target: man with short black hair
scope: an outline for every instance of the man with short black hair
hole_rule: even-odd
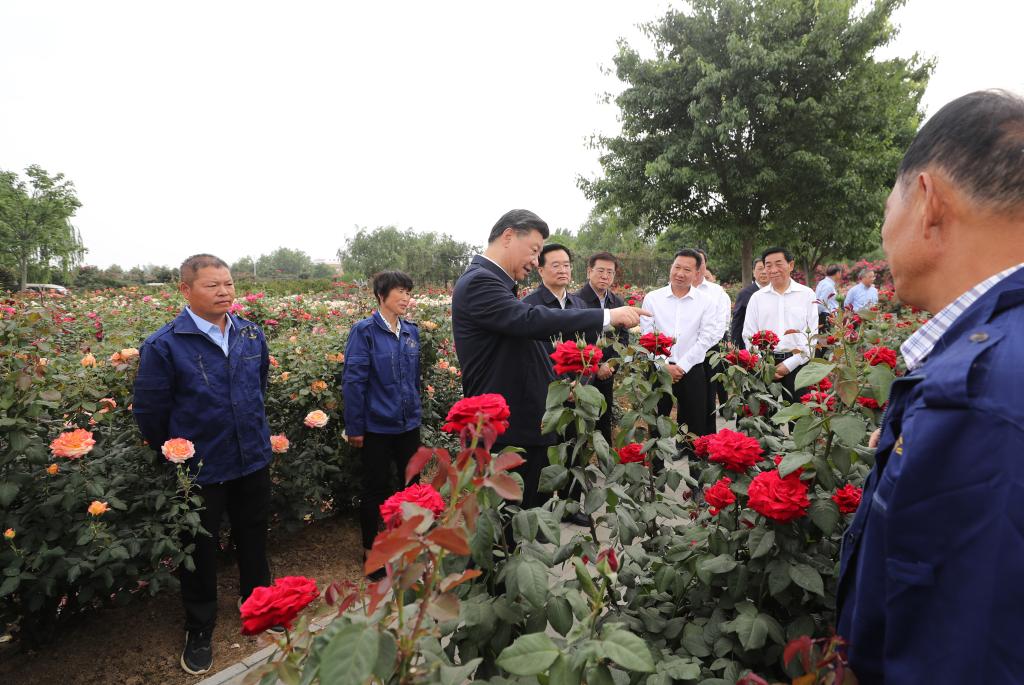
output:
[[[900,302],[935,314],[900,347],[907,374],[893,382],[872,468],[855,517],[843,539],[837,601],[839,634],[848,642],[849,665],[860,683],[1005,684],[1021,682],[1024,660],[1018,637],[1024,632],[1024,588],[1024,458],[1024,348],[1019,344],[1024,334],[1024,98],[1004,91],[983,91],[958,98],[931,116],[909,146],[886,204],[882,242]]]
[[[485,252],[475,257],[454,288],[452,299],[452,323],[455,348],[462,370],[462,384],[465,397],[495,392],[504,396],[510,408],[509,429],[499,437],[495,450],[514,445],[525,449],[523,508],[530,508],[542,502],[537,489],[540,472],[547,463],[547,446],[555,443],[555,435],[540,435],[538,430],[545,408],[547,388],[554,376],[550,360],[533,341],[546,341],[555,336],[570,339],[579,334],[597,334],[604,326],[631,327],[638,324],[642,310],[632,307],[620,307],[604,311],[585,309],[552,309],[522,302],[515,296],[519,285],[539,263],[539,256],[549,232],[548,225],[536,214],[527,210],[512,210],[501,217],[492,228]]]
[[[814,291],[792,279],[791,274],[795,266],[793,257],[787,249],[780,247],[770,247],[761,254],[771,284],[752,295],[748,304],[743,331],[743,336],[748,349],[756,349],[751,343],[751,338],[757,331],[770,330],[780,339],[774,350],[776,363],[775,380],[781,381],[790,401],[796,399],[795,377],[799,369],[811,359],[813,352],[812,336],[817,334],[818,321],[817,308]]]
[[[181,266],[179,290],[188,303],[182,313],[147,339],[140,349],[140,367],[134,384],[133,413],[145,440],[157,453],[168,439],[183,438],[193,442],[196,455],[185,463],[196,482],[205,507],[198,514],[206,533],[183,541],[184,546],[194,543],[194,569],[179,568],[182,598],[185,610],[186,641],[179,663],[189,674],[205,674],[212,665],[212,635],[217,613],[217,550],[223,515],[228,515],[239,568],[239,602],[246,600],[254,588],[271,584],[266,549],[271,487],[269,469],[272,456],[269,427],[264,406],[269,366],[269,350],[262,330],[255,324],[229,313],[236,294],[228,264],[211,254],[190,256]]]
[[[560,309],[583,308],[582,302],[567,290],[572,278],[572,255],[570,249],[558,243],[549,243],[544,245],[538,258],[538,274],[541,279],[541,284],[522,300],[526,303]]]

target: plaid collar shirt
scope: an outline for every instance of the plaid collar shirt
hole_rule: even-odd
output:
[[[912,371],[923,363],[938,341],[962,314],[978,299],[996,285],[1023,267],[1024,262],[996,274],[977,284],[941,310],[902,344],[900,350],[904,358],[908,371]]]

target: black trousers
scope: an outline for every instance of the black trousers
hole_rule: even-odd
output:
[[[677,405],[677,419],[679,423],[686,424],[689,431],[698,435],[709,435],[708,381],[703,364],[697,364],[685,374],[681,380],[673,384],[673,398],[664,397],[659,401],[658,413],[667,416],[670,412],[674,400]]]
[[[704,434],[712,434],[717,432],[717,412],[716,403],[725,404],[728,398],[724,388],[721,382],[712,380],[713,377],[724,370],[724,365],[721,363],[715,367],[705,360],[702,364],[706,379],[706,387],[707,421]]]
[[[413,430],[397,434],[365,433],[361,457],[363,469],[363,487],[360,511],[361,534],[364,549],[370,549],[382,523],[379,508],[386,499],[405,486],[404,480],[406,467],[410,458],[421,447],[419,427]],[[391,475],[393,466],[397,474],[397,479]]]
[[[805,388],[796,388],[795,383],[797,375],[804,365],[800,365],[793,370],[781,379],[780,382],[787,394],[784,398],[792,402],[799,402],[800,397],[804,394]],[[791,355],[786,355],[786,359]]]
[[[180,569],[181,592],[186,616],[186,631],[211,630],[215,625],[217,610],[217,554],[221,522],[226,511],[231,525],[231,539],[235,547],[239,571],[239,594],[244,601],[256,587],[269,585],[271,578],[266,552],[266,541],[269,518],[271,484],[269,466],[238,479],[199,486],[199,493],[203,498],[205,509],[199,513],[202,526],[209,534],[186,539],[185,544],[195,543],[193,558],[195,570]]]
[[[613,410],[612,410],[614,399],[613,391],[614,383],[614,375],[605,380],[594,380],[593,384],[602,394],[606,403],[606,410],[597,421],[596,427],[602,434],[609,445],[612,445],[612,430]]]

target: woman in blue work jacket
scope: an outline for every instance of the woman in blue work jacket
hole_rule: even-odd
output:
[[[421,404],[420,349],[417,325],[402,318],[410,305],[413,280],[401,271],[385,271],[373,276],[373,291],[379,306],[371,316],[356,323],[350,332],[346,346],[342,382],[345,428],[349,445],[360,450],[364,474],[361,509],[362,542],[365,551],[369,551],[381,524],[379,509],[384,500],[396,491],[391,475],[392,466],[397,471],[399,481],[403,481],[407,462],[420,446]]]

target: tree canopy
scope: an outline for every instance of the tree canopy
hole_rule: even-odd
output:
[[[898,162],[921,122],[920,100],[933,66],[917,57],[877,60],[873,53],[896,35],[890,15],[904,0],[875,0],[864,14],[855,14],[856,0],[693,0],[688,11],[672,11],[645,27],[656,53],[647,59],[623,41],[614,60],[617,75],[627,86],[615,100],[621,112],[622,130],[618,136],[598,138],[604,177],[580,180],[581,187],[601,210],[618,209],[623,217],[655,235],[672,228],[740,245],[744,279],[749,278],[754,245],[782,241],[803,257],[805,269],[825,257],[851,256],[876,246],[884,198],[895,177]]]
[[[356,234],[338,254],[347,278],[367,278],[380,271],[398,269],[410,275],[416,283],[450,284],[464,271],[476,248],[468,243],[457,241],[449,235],[430,232],[417,232],[410,228],[401,230],[393,226],[385,226],[374,229],[360,228]]]

